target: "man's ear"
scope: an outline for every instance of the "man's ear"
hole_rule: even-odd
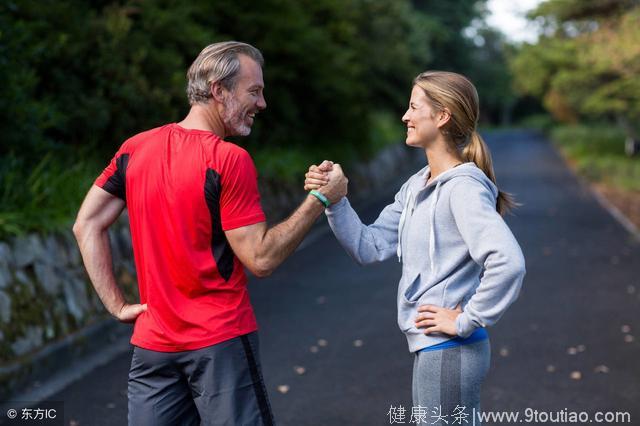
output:
[[[227,91],[218,80],[215,82],[211,83],[210,88],[211,94],[214,100],[219,103],[223,103],[225,99],[225,96]]]

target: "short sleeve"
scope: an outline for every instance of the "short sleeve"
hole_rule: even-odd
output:
[[[124,144],[123,144],[111,161],[99,177],[95,180],[94,184],[115,196],[125,201],[126,201],[126,172],[129,159],[129,154]]]
[[[222,174],[222,183],[220,205],[221,221],[222,227],[225,231],[266,221],[266,218],[261,206],[258,188],[257,171],[249,153],[242,149],[238,149],[228,167]]]

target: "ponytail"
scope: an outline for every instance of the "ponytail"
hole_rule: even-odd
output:
[[[491,156],[489,149],[478,132],[474,130],[471,135],[469,143],[462,149],[462,156],[465,161],[475,163],[477,167],[481,169],[490,180],[497,186],[497,182],[493,168]],[[497,211],[502,215],[506,214],[511,210],[518,206],[511,194],[499,190],[496,206]]]

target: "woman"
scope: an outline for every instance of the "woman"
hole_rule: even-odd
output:
[[[432,71],[419,74],[414,80],[409,107],[402,120],[407,126],[406,145],[425,149],[428,165],[410,178],[395,196],[395,202],[387,206],[372,225],[364,226],[346,198],[325,210],[330,226],[342,246],[361,265],[385,260],[396,254],[403,265],[398,294],[398,323],[407,338],[410,351],[415,353],[413,376],[413,404],[450,420],[463,411],[470,415],[473,408],[479,410],[481,385],[489,368],[490,348],[486,327],[494,324],[518,295],[525,272],[524,260],[520,247],[501,216],[515,206],[510,196],[498,190],[488,149],[476,130],[479,113],[477,90],[467,78],[456,73]],[[326,161],[321,167],[312,166],[306,176],[305,189],[314,190],[327,182],[326,172],[332,165]]]

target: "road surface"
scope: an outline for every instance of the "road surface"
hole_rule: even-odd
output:
[[[506,219],[524,250],[528,271],[520,298],[490,332],[493,362],[483,392],[483,411],[517,413],[519,420],[542,424],[569,424],[571,412],[584,412],[594,421],[597,412],[627,412],[633,424],[640,424],[640,244],[596,202],[590,192],[568,169],[546,140],[527,131],[511,131],[488,135],[500,188],[515,194],[522,207]],[[330,233],[323,234],[295,254],[275,273],[265,280],[251,279],[250,290],[260,326],[261,350],[265,379],[278,425],[295,426],[328,425],[390,425],[390,415],[401,406],[406,409],[405,425],[410,421],[412,356],[396,324],[396,289],[401,270],[396,258],[368,268],[359,267],[346,256]],[[126,425],[126,379],[131,355],[124,354],[51,398],[64,401],[66,424],[85,425]],[[360,212],[364,220],[372,221],[385,204],[392,201],[395,187]]]

